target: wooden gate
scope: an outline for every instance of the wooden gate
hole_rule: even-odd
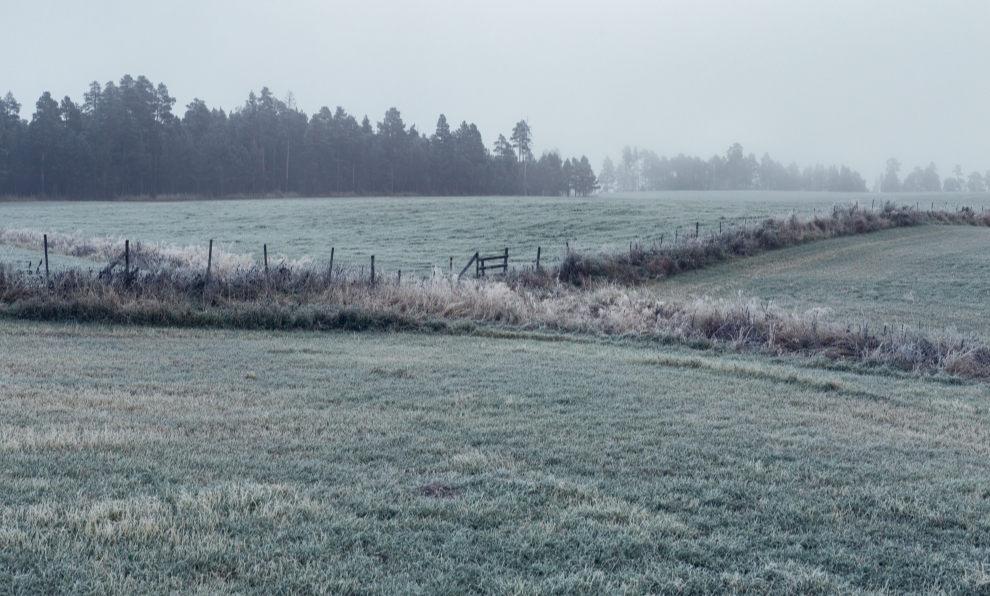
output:
[[[508,270],[508,248],[505,248],[504,253],[499,255],[483,257],[480,256],[480,252],[475,253],[458,276],[459,280],[468,270],[473,263],[476,268],[476,278],[485,277],[488,271],[494,271],[501,270],[501,274],[506,274]]]

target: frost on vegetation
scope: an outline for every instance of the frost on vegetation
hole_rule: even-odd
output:
[[[159,496],[138,495],[126,498],[113,498],[84,501],[69,507],[47,501],[25,506],[11,506],[0,508],[0,548],[36,548],[39,536],[37,528],[45,528],[49,533],[57,527],[77,538],[112,543],[132,540],[200,544],[204,532],[211,534],[232,523],[256,523],[261,519],[267,524],[283,525],[330,514],[333,510],[291,486],[282,484],[260,484],[252,482],[232,482],[194,491],[183,490]]]
[[[157,271],[165,268],[197,270],[205,270],[210,259],[208,246],[193,245],[181,246],[136,240],[130,243],[130,255],[132,267],[147,271]],[[123,258],[126,240],[118,238],[87,238],[79,234],[47,233],[49,253],[86,259],[102,264],[113,263]],[[259,264],[253,253],[236,253],[216,243],[213,248],[211,270],[221,275],[255,267]],[[44,250],[44,232],[25,228],[14,229],[0,228],[0,244],[40,252]],[[291,260],[282,253],[268,255],[272,267],[306,267],[312,265],[312,259],[307,256]]]
[[[837,207],[829,217],[804,222],[795,217],[732,230],[717,237],[697,238],[674,246],[585,257],[571,250],[558,267],[513,271],[504,277],[459,280],[436,268],[430,278],[400,277],[397,272],[377,271],[374,278],[362,270],[328,269],[309,260],[279,261],[266,271],[249,256],[214,248],[211,278],[204,275],[207,256],[205,248],[133,243],[131,264],[141,272],[137,275],[104,277],[73,270],[38,279],[0,264],[0,305],[8,314],[35,319],[68,318],[83,320],[193,326],[239,326],[251,328],[386,329],[473,322],[519,330],[544,330],[673,340],[777,353],[823,356],[836,360],[883,364],[906,370],[960,375],[969,378],[990,379],[990,348],[982,338],[951,333],[932,334],[906,328],[877,330],[866,323],[835,322],[827,308],[785,313],[770,301],[709,299],[667,300],[647,286],[626,282],[667,275],[727,258],[815,239],[925,223],[990,225],[990,214],[923,212],[886,204],[879,212]],[[55,250],[69,255],[118,259],[124,244],[118,240],[91,240],[55,234],[48,239]],[[37,248],[43,235],[33,230],[0,230],[0,242]]]
[[[130,445],[148,441],[163,441],[169,439],[160,433],[145,431],[140,432],[124,429],[116,429],[106,428],[94,429],[77,426],[57,425],[41,428],[0,425],[0,452],[6,451],[21,452],[42,450],[51,451],[70,451],[86,449],[97,449]]]

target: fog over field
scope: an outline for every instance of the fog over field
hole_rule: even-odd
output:
[[[292,90],[301,109],[312,115],[324,104],[377,119],[394,105],[408,122],[429,133],[441,112],[452,122],[476,121],[487,147],[519,120],[528,117],[534,135],[536,155],[553,148],[568,156],[587,154],[597,171],[607,153],[615,159],[625,144],[650,149],[662,155],[722,155],[736,141],[760,157],[765,152],[788,164],[845,163],[871,182],[894,156],[909,169],[934,161],[944,176],[959,164],[965,173],[990,167],[990,114],[985,105],[986,72],[990,72],[990,43],[986,35],[990,4],[978,0],[940,1],[932,0],[806,3],[716,0],[700,2],[596,1],[493,2],[415,1],[320,2],[289,0],[281,3],[179,0],[168,3],[136,3],[114,0],[89,3],[49,0],[5,6],[0,52],[9,57],[0,76],[0,94],[11,91],[23,105],[26,119],[43,90],[78,100],[93,79],[103,83],[130,74],[168,83],[179,112],[196,97],[228,111],[243,104],[248,92],[268,85],[280,99]]]

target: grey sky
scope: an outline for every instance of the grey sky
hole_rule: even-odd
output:
[[[398,107],[407,123],[431,133],[441,112],[454,124],[466,119],[477,123],[488,146],[519,119],[529,117],[537,152],[557,147],[565,156],[588,154],[597,170],[606,153],[618,158],[622,145],[634,145],[671,156],[680,152],[708,157],[739,141],[748,151],[802,164],[843,162],[858,169],[871,184],[888,157],[895,156],[909,168],[934,160],[944,176],[958,163],[967,171],[990,169],[990,1],[825,1],[516,1],[261,1],[174,0],[167,2],[37,0],[6,5],[0,47],[0,94],[10,90],[24,106],[21,116],[29,119],[37,98],[44,90],[79,101],[88,84],[143,74],[156,83],[165,82],[182,107],[196,97],[228,110],[243,104],[249,91],[267,86],[281,98],[291,89],[300,108],[311,114],[324,104],[379,121],[390,106]]]

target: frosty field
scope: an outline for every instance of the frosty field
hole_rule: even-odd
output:
[[[145,319],[145,326],[36,322],[0,317],[0,596],[19,594],[858,594],[981,594],[990,591],[990,384],[939,371],[915,374],[877,361],[784,356],[661,335],[661,310],[687,329],[728,305],[776,303],[807,325],[806,310],[819,308],[831,320],[965,333],[964,343],[990,336],[985,306],[990,295],[990,228],[965,225],[921,225],[822,240],[767,252],[632,287],[610,281],[587,289],[553,282],[516,292],[504,283],[385,279],[379,285],[343,280],[312,291],[319,305],[464,323],[400,333],[182,329]],[[696,221],[734,225],[759,215],[810,214],[851,196],[716,194],[585,199],[349,199],[180,203],[0,203],[0,227],[123,238],[142,220],[143,239],[185,247],[211,236],[234,253],[279,236],[286,256],[321,258],[320,241],[333,236],[338,260],[374,250],[380,267],[426,273],[436,260],[505,244],[560,252],[566,240],[593,247],[650,239]],[[117,278],[117,285],[93,281],[125,315],[158,304]],[[252,300],[278,317],[310,308],[273,291],[267,281]],[[222,313],[225,297],[208,299],[202,284],[181,313]],[[0,245],[0,259],[39,261],[33,251]],[[99,261],[53,256],[53,266],[94,266]],[[41,284],[41,303],[55,290]]]
[[[677,193],[653,193],[583,198],[535,197],[345,198],[151,203],[91,202],[0,202],[0,228],[33,230],[102,238],[108,237],[204,248],[212,238],[220,249],[235,253],[248,253],[260,260],[264,243],[271,253],[297,259],[307,256],[318,262],[329,260],[330,247],[335,247],[335,262],[347,266],[367,266],[373,253],[380,268],[427,275],[435,265],[447,269],[451,256],[459,269],[475,251],[498,253],[508,246],[513,266],[532,265],[539,245],[546,260],[560,257],[567,243],[594,250],[606,246],[627,246],[630,241],[650,242],[694,232],[698,222],[704,231],[717,230],[720,220],[724,226],[794,213],[809,218],[836,205],[858,201],[865,206],[890,196],[865,194],[760,192],[681,192]],[[936,208],[970,205],[979,210],[990,205],[990,194],[941,194],[931,195],[896,195],[893,199],[908,204],[940,203]]]
[[[383,594],[818,593],[875,594],[936,592],[973,595],[990,586],[990,411],[987,385],[818,368],[798,361],[603,342],[392,334],[221,332],[0,322],[0,594],[287,593]]]
[[[656,291],[672,298],[696,296],[737,299],[741,296],[772,300],[785,310],[803,311],[814,308],[827,308],[832,318],[858,323],[866,321],[872,325],[907,326],[924,329],[954,329],[959,332],[990,336],[990,229],[959,226],[920,226],[836,239],[766,253],[750,258],[672,277],[656,284]]]

